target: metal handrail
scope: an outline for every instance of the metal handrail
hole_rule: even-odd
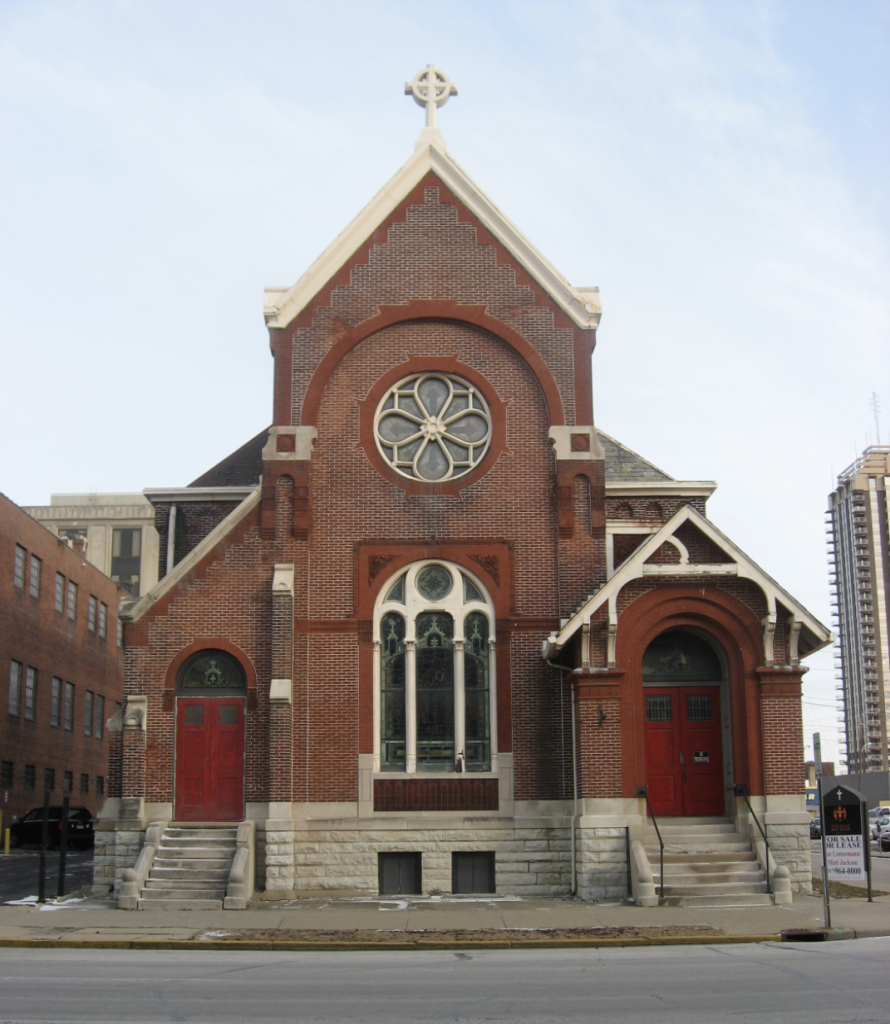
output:
[[[661,901],[664,897],[664,849],[665,845],[662,838],[658,827],[657,820],[648,797],[647,786],[642,786],[637,788],[637,797],[645,799],[646,804],[650,817],[655,828],[657,837],[660,845],[660,864],[659,897]]]
[[[770,857],[769,846],[767,836],[756,815],[752,807],[748,798],[747,786],[744,784],[735,784],[734,791],[736,796],[742,796],[745,800],[748,809],[764,840],[766,852],[765,876],[766,876],[767,893],[771,894],[770,870],[769,861]]]

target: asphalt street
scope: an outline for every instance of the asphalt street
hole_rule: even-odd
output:
[[[0,904],[25,899],[38,894],[39,850],[27,848],[14,850],[7,856],[0,853]],[[74,892],[91,883],[93,870],[93,850],[67,851],[64,892],[69,893]],[[59,860],[59,851],[46,851],[46,894],[53,897],[57,895]]]
[[[890,937],[831,943],[523,951],[312,953],[0,949],[0,1019],[10,1022],[130,1022],[136,1024],[175,1021],[220,1024],[228,1022],[401,1022],[581,1021],[618,1020],[625,1024],[671,1024],[675,1022],[813,1024],[888,1021],[886,967],[890,960]]]

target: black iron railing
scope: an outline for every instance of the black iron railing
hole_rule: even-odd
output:
[[[768,839],[765,830],[761,825],[750,803],[746,784],[736,784],[734,788],[735,795],[743,797],[750,813],[764,841],[766,853],[764,869],[766,878],[767,893],[771,895],[770,867],[769,863],[770,857]]]
[[[648,812],[655,829],[660,846],[660,865],[659,888],[659,899],[664,899],[664,849],[665,845],[661,836],[656,817],[649,800],[646,786],[640,786],[637,791],[637,797],[645,799]]]

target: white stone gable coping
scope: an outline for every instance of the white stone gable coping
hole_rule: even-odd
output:
[[[791,612],[792,626],[791,632],[795,648],[802,628],[806,629],[812,643],[807,655],[827,646],[833,641],[832,633],[744,553],[724,534],[690,505],[684,505],[667,523],[626,559],[607,583],[595,594],[556,632],[542,643],[542,657],[551,658],[562,649],[579,629],[590,627],[591,618],[604,604],[608,604],[610,623],[610,648],[614,651],[614,629],[617,625],[617,597],[623,587],[633,580],[648,576],[680,577],[705,575],[748,578],[761,588],[767,600],[768,613],[764,623],[765,663],[772,664],[772,636],[777,618],[777,603]],[[688,520],[726,553],[732,561],[722,565],[698,565],[690,563],[685,546],[674,535],[678,528]],[[672,543],[680,552],[682,564],[645,565],[646,561],[665,542]],[[792,651],[791,662],[796,663],[796,651]]]
[[[710,497],[718,487],[716,481],[680,481],[671,479],[656,481],[605,481],[605,488],[607,497],[645,498],[654,497]]]
[[[236,526],[255,508],[261,503],[261,486],[258,486],[180,562],[146,594],[128,608],[121,609],[121,618],[127,622],[136,622],[167,593],[189,574],[206,555]]]
[[[307,270],[291,288],[265,288],[264,312],[269,328],[285,328],[309,303],[430,171],[434,172],[449,189],[503,246],[580,329],[596,329],[600,321],[601,309],[598,287],[573,287],[446,153],[439,132],[421,136],[421,144],[414,154]]]

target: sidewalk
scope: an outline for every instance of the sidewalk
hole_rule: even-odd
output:
[[[649,945],[867,937],[890,934],[890,896],[879,897],[870,905],[863,897],[832,900],[832,931],[823,934],[823,909],[820,897],[796,896],[792,906],[642,908],[621,903],[586,903],[570,899],[524,899],[516,897],[442,897],[345,898],[339,897],[281,901],[258,900],[244,911],[119,911],[113,901],[79,897],[45,905],[0,906],[0,946],[43,946],[75,948],[246,948],[253,949],[466,948],[471,947]]]

